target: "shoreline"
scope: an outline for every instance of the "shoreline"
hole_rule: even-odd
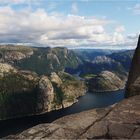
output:
[[[10,120],[17,119],[21,119],[26,117],[30,117],[44,115],[47,113],[51,113],[52,112],[57,111],[68,108],[69,107],[70,107],[76,103],[79,102],[79,98],[86,95],[88,91],[86,90],[84,94],[80,96],[77,97],[74,102],[68,102],[70,105],[71,103],[71,105],[63,107],[55,108],[54,110],[41,112],[42,113],[30,114],[25,115],[21,116],[9,117],[8,117],[4,119],[0,119],[0,122]]]
[[[88,92],[90,92],[93,93],[91,92],[100,93],[113,92],[118,91],[125,90],[125,87],[122,88],[114,90],[88,90]]]

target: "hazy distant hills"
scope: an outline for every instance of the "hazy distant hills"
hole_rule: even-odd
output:
[[[121,87],[125,87],[125,83],[127,80],[127,78],[129,70],[131,63],[132,58],[134,53],[134,50],[123,50],[119,51],[111,50],[85,50],[85,52],[82,50],[76,50],[77,55],[80,57],[83,63],[76,69],[72,70],[74,69],[67,68],[66,71],[70,73],[74,73],[79,71],[81,76],[86,79],[90,91],[105,91],[118,90],[123,88]],[[116,83],[120,83],[118,84],[116,86]]]
[[[129,50],[125,51],[116,53],[113,53],[107,56],[113,59],[118,62],[122,63],[121,64],[127,72],[129,71],[132,59],[134,54],[134,50]]]
[[[134,50],[114,51],[116,50],[94,50],[89,51],[85,50],[85,54],[83,50],[78,52],[78,50],[76,50],[77,55],[82,59],[83,63],[83,64],[79,66],[78,70],[82,71],[81,72],[81,74],[92,73],[96,74],[101,72],[105,70],[112,71],[118,73],[128,73],[131,62],[134,52]]]
[[[107,55],[111,54],[115,52],[119,52],[117,50],[113,50],[101,49],[73,49],[73,50],[81,59],[86,60],[92,61],[95,57],[100,56]]]

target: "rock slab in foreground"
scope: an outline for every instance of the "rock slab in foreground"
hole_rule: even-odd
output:
[[[33,127],[27,130],[26,130],[19,134],[10,136],[6,138],[31,139],[43,138],[56,139],[60,139],[64,138],[71,139],[87,139],[108,138],[135,139],[140,139],[140,95],[138,95],[125,100],[111,107],[109,107],[102,109],[95,109],[67,116],[59,119],[49,124],[41,124]]]

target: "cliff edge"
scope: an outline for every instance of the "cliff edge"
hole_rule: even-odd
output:
[[[129,97],[140,94],[140,35],[139,37],[137,47],[134,54],[132,61],[131,67],[130,70],[127,84],[126,88],[126,92],[125,96],[128,97]]]

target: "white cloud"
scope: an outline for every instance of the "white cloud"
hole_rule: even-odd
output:
[[[116,27],[115,31],[119,33],[126,31],[125,30],[124,26],[120,25],[121,26]]]
[[[68,16],[53,14],[55,15],[48,15],[48,13],[43,9],[38,9],[34,11],[28,9],[24,10],[18,10],[18,12],[14,10],[10,7],[8,6],[4,6],[6,7],[0,7],[0,42],[3,43],[25,43],[38,45],[39,44],[46,46],[48,45],[53,46],[66,46],[70,47],[87,46],[93,47],[102,46],[102,47],[107,46],[118,46],[123,45],[121,46],[131,45],[131,46],[135,45],[134,42],[135,39],[133,39],[130,36],[126,37],[122,34],[125,30],[125,28],[121,25],[117,26],[114,30],[113,33],[108,33],[106,27],[107,26],[112,23],[112,22],[106,19],[102,19],[90,17],[88,18],[82,16],[72,15],[66,15]]]

